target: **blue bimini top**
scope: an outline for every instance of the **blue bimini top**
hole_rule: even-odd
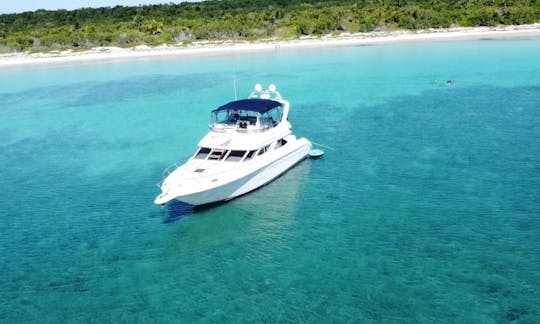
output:
[[[256,112],[260,114],[263,114],[277,107],[282,106],[282,103],[269,99],[265,99],[254,98],[250,99],[244,99],[230,102],[212,111],[213,113],[219,111],[234,110],[251,111]]]

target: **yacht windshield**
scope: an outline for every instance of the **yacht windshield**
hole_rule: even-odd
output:
[[[206,159],[211,150],[210,148],[202,147],[200,147],[200,148],[195,155],[195,158],[198,159]]]
[[[283,115],[283,106],[279,106],[265,113],[261,116],[261,124],[272,127],[280,123]]]
[[[211,122],[217,124],[237,124],[237,122],[245,122],[250,125],[256,125],[257,119],[260,115],[256,112],[251,111],[237,110],[229,109],[231,110],[218,110],[212,112],[212,118]]]
[[[214,123],[222,123],[220,124],[227,123],[235,123],[237,122],[233,121],[235,117],[236,116],[232,110],[221,110],[219,111],[213,111],[212,114],[212,118],[211,122]]]
[[[249,98],[230,102],[212,111],[211,122],[213,124],[225,124],[242,126],[244,128],[250,125],[259,125],[265,128],[274,126],[280,122],[283,116],[283,112],[284,108],[282,103],[274,100],[257,98]]]

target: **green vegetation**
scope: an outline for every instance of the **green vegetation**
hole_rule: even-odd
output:
[[[126,47],[144,44],[152,46],[169,43],[189,43],[196,40],[219,40],[223,39],[250,40],[273,37],[283,39],[303,36],[347,32],[355,33],[382,30],[405,29],[414,30],[432,28],[445,28],[453,26],[483,26],[528,24],[540,21],[540,0],[345,0],[341,1],[305,0],[254,0],[211,0],[206,2],[156,5],[134,7],[88,8],[70,11],[64,10],[49,11],[41,10],[16,14],[0,14],[0,52],[33,51],[44,51],[58,49],[90,48],[97,46],[119,46]]]

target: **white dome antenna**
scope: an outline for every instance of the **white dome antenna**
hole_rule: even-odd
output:
[[[255,86],[255,91],[260,92],[262,91],[262,85],[259,83],[258,82]]]
[[[268,88],[269,91],[271,92],[275,92],[277,90],[275,84],[270,84]]]

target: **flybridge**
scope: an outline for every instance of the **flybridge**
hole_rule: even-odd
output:
[[[250,94],[249,98],[230,102],[212,111],[210,129],[217,132],[231,132],[250,133],[263,132],[279,125],[282,121],[287,119],[289,107],[289,103],[282,98],[275,86],[271,84],[267,90],[263,90],[261,85],[257,84],[254,91]]]

